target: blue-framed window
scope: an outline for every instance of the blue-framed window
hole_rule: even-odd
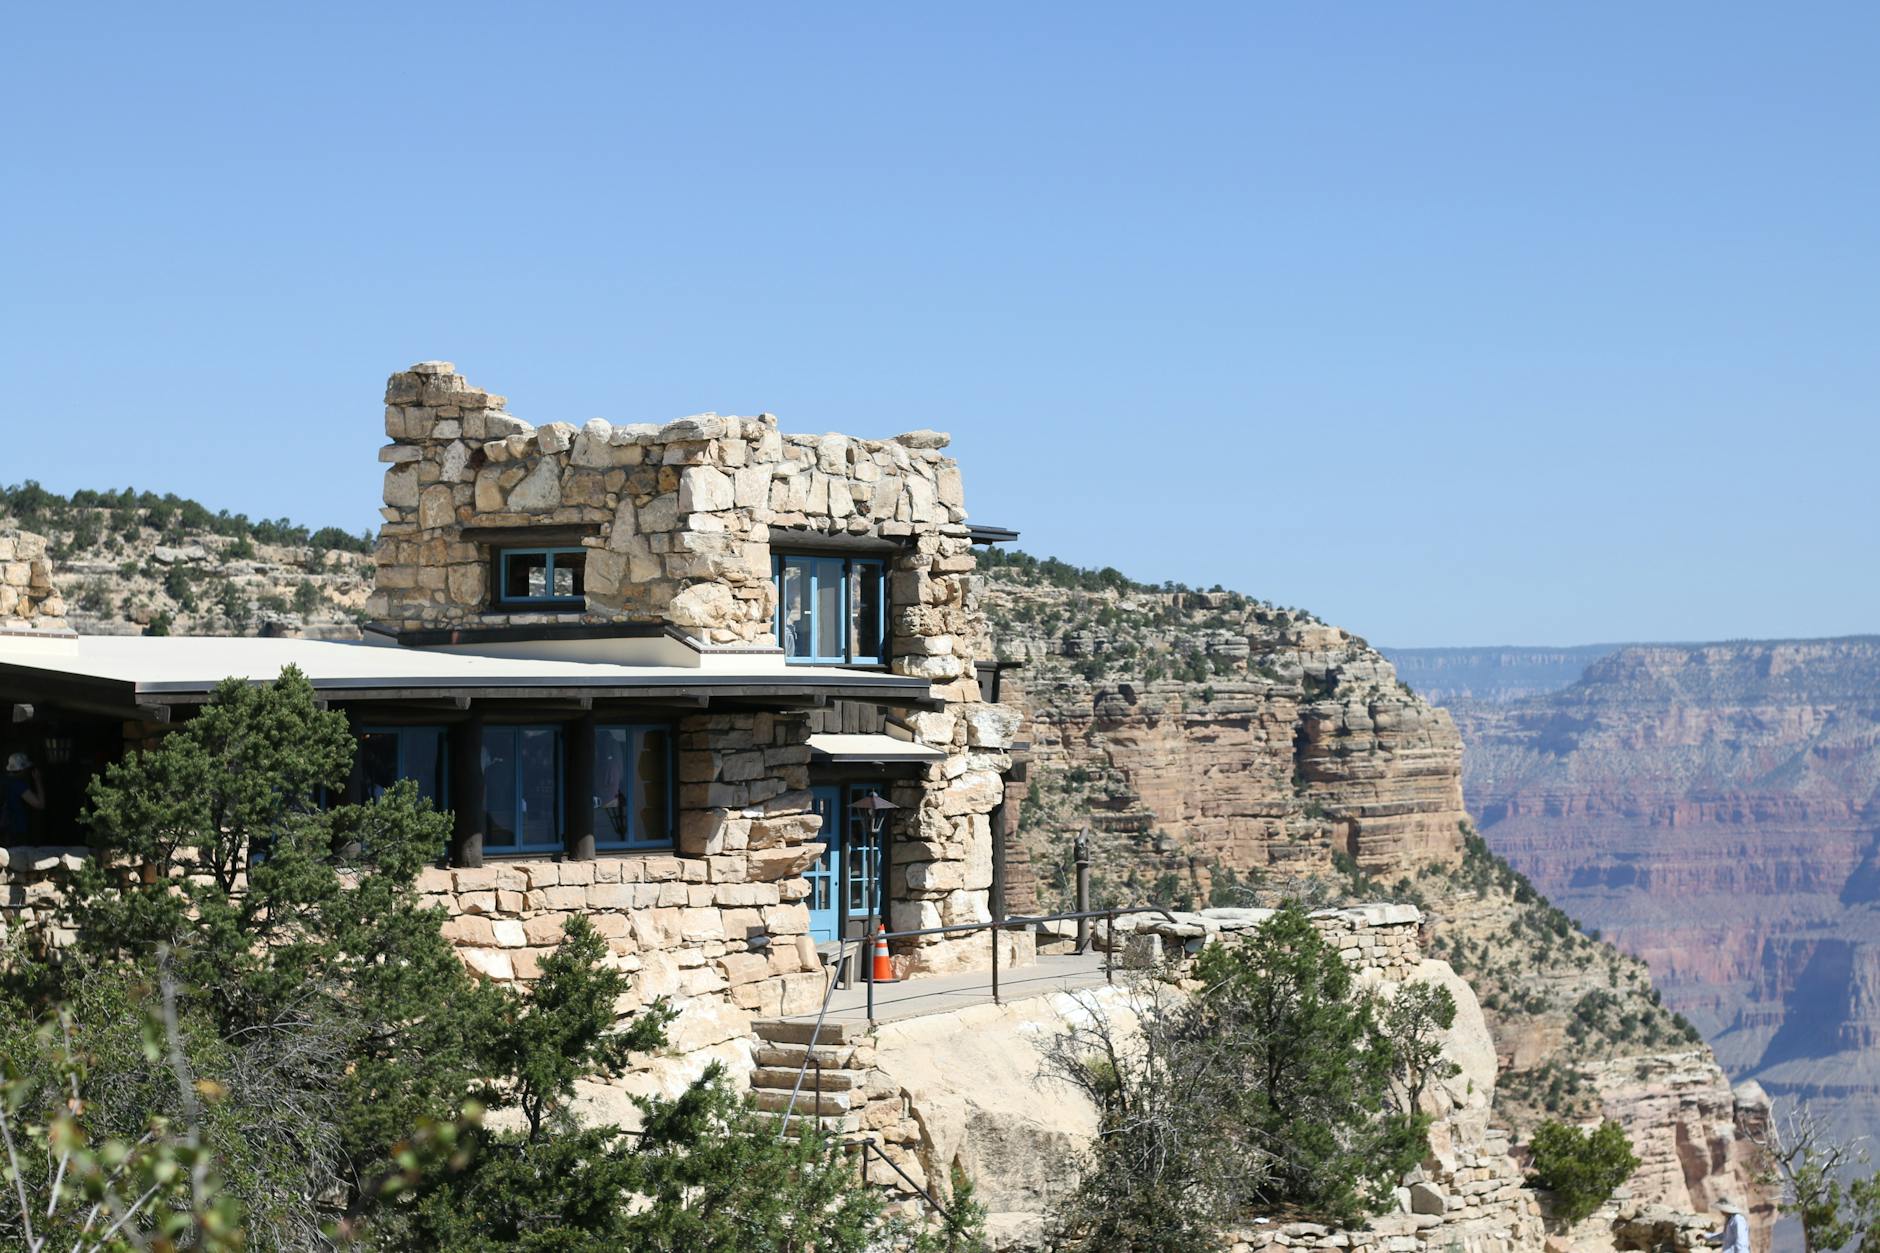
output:
[[[540,606],[585,606],[585,547],[561,547],[557,548],[504,548],[497,552],[497,593],[500,604]]]
[[[557,852],[563,847],[565,829],[562,818],[563,766],[563,735],[559,726],[487,726],[483,731],[481,751],[485,801],[484,848],[486,853]]]
[[[410,778],[416,782],[419,793],[440,810],[447,808],[448,786],[448,734],[442,726],[368,726],[359,730],[359,762],[364,778],[364,792],[367,799],[376,799],[400,779]]]
[[[804,664],[875,664],[884,660],[887,605],[885,563],[879,559],[800,554],[781,554],[772,559],[778,602],[776,635],[788,662]]]
[[[634,849],[672,846],[675,818],[673,810],[673,735],[671,727],[660,725],[603,725],[596,726],[593,771],[593,827],[596,849]]]

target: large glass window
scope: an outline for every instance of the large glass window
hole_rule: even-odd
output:
[[[552,605],[581,605],[585,603],[585,548],[573,548],[502,549],[498,558],[499,578],[498,597],[501,602]]]
[[[611,849],[671,846],[672,840],[672,736],[669,728],[662,726],[603,725],[596,728],[594,769],[593,830],[597,849]]]
[[[886,629],[885,565],[881,560],[805,555],[780,555],[774,560],[778,597],[777,637],[788,661],[801,663],[878,663],[884,658]]]
[[[420,794],[439,809],[446,808],[447,787],[448,738],[444,728],[436,726],[409,726],[405,727],[366,727],[360,731],[359,763],[364,777],[365,797],[375,800],[400,779],[414,779]]]
[[[556,851],[562,847],[564,829],[561,816],[562,770],[562,732],[554,726],[486,727],[483,733],[482,755],[485,801],[484,850],[489,853]]]

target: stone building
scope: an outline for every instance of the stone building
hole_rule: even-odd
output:
[[[931,430],[880,440],[782,433],[774,417],[697,416],[662,425],[526,424],[440,361],[393,374],[386,389],[384,510],[365,640],[79,637],[63,629],[41,543],[9,539],[7,622],[0,630],[0,697],[14,712],[5,737],[51,776],[48,791],[76,799],[89,772],[189,713],[228,674],[266,681],[293,664],[353,723],[362,747],[350,789],[359,796],[407,776],[455,818],[452,848],[424,885],[451,909],[450,934],[474,969],[496,979],[529,978],[572,912],[592,916],[644,994],[695,1002],[706,1045],[739,1032],[739,1016],[796,1012],[816,1004],[839,943],[882,926],[902,932],[985,921],[999,908],[1000,831],[1018,713],[996,702],[972,580],[974,544],[1012,536],[967,525],[960,469]],[[988,959],[983,937],[911,936],[894,945],[901,973],[950,970]],[[38,844],[74,845],[73,806],[47,808]],[[47,858],[14,849],[15,867]]]

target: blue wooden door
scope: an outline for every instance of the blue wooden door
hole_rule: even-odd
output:
[[[810,936],[815,943],[833,942],[838,938],[840,929],[839,890],[842,883],[843,816],[840,804],[840,789],[833,787],[812,788],[812,811],[821,816],[822,824],[818,838],[824,842],[825,850],[819,860],[804,873],[810,889],[807,902],[809,914]]]

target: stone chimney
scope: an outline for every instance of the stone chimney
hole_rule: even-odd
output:
[[[64,601],[53,581],[47,542],[43,536],[18,530],[0,533],[0,633],[28,631],[48,634],[69,632]]]

